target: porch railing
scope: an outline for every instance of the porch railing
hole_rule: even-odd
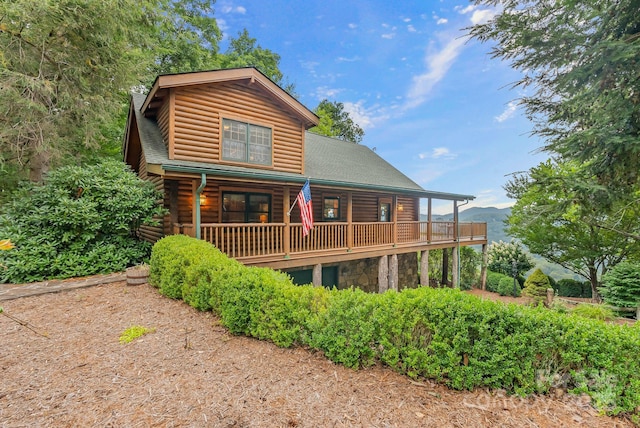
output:
[[[201,224],[201,239],[208,241],[230,256],[236,258],[243,258],[311,252],[323,252],[393,245],[449,242],[455,242],[457,237],[460,241],[486,240],[486,223],[459,223],[457,229],[454,222],[435,222],[416,221],[395,223],[387,222],[349,223],[341,222],[316,223],[305,238],[301,224],[270,223],[266,224],[246,223]],[[194,227],[189,224],[176,225],[173,232],[195,236]]]

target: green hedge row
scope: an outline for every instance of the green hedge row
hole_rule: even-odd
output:
[[[371,295],[357,289],[329,290],[322,287],[295,286],[287,275],[264,268],[246,267],[227,257],[208,243],[183,236],[170,236],[157,242],[152,253],[150,282],[168,297],[183,299],[200,310],[213,310],[231,332],[271,340],[280,346],[305,345],[321,351],[334,361],[356,368],[381,362],[408,376],[436,379],[456,389],[471,389],[480,386],[505,389],[518,394],[544,393],[553,387],[565,387],[572,391],[589,393],[596,407],[610,414],[637,413],[640,405],[640,360],[637,355],[640,344],[640,328],[608,324],[575,316],[560,314],[541,308],[533,308],[482,300],[457,290],[422,288]]]

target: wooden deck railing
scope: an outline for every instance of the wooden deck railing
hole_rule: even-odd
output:
[[[201,224],[201,239],[208,241],[230,256],[236,258],[247,258],[274,255],[285,255],[298,253],[370,248],[382,246],[426,243],[456,242],[456,235],[460,241],[486,241],[486,223],[459,223],[457,231],[454,222],[427,222],[415,221],[393,223],[387,222],[353,223],[350,228],[348,223],[340,222],[315,223],[308,236],[303,236],[302,224],[289,224],[288,234],[284,232],[288,225],[281,223],[270,223],[266,224],[248,223]],[[175,233],[183,233],[191,236],[195,235],[193,226],[189,224],[177,225],[173,228]],[[287,241],[284,236],[290,236]]]

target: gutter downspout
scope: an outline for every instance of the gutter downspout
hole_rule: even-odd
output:
[[[195,208],[196,212],[195,229],[197,239],[201,239],[201,213],[200,200],[200,196],[206,185],[206,174],[202,172],[201,177],[201,182],[196,190],[195,195]]]

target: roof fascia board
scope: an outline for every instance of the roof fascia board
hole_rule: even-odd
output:
[[[158,76],[143,105],[140,111],[145,111],[158,90],[168,88],[190,86],[229,81],[240,80],[250,80],[252,83],[256,81],[266,88],[271,93],[305,119],[307,127],[316,126],[319,122],[318,116],[273,82],[258,70],[254,68],[236,68],[179,74],[163,75]]]

